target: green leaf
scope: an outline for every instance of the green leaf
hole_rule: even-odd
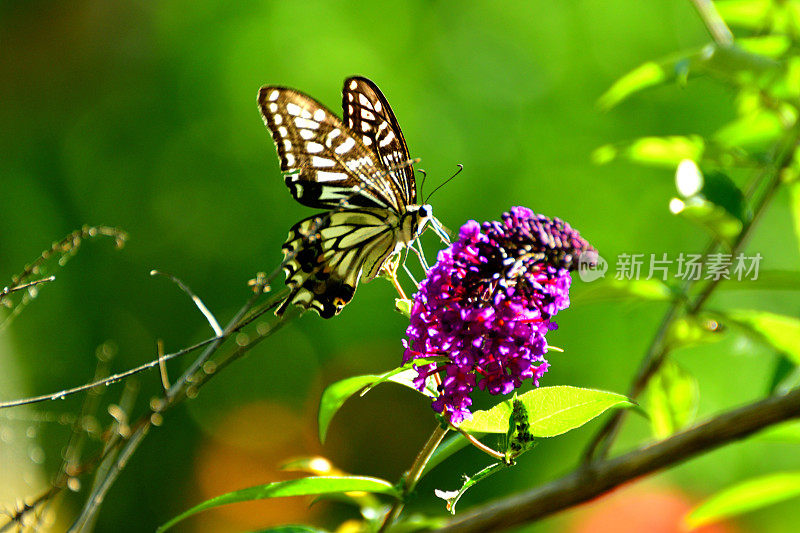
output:
[[[769,475],[749,480],[728,488],[716,494],[692,510],[686,519],[687,523],[692,529],[727,518],[765,507],[800,495],[800,472],[784,472]]]
[[[648,88],[674,81],[684,81],[692,75],[707,73],[734,85],[750,84],[762,74],[780,69],[780,63],[763,56],[751,53],[738,47],[718,46],[711,44],[699,49],[670,56],[658,61],[653,61],[643,64],[616,81],[598,100],[598,106],[604,110],[610,109],[634,94]]]
[[[228,504],[270,498],[329,494],[356,491],[384,494],[399,498],[400,494],[392,484],[385,480],[377,478],[357,476],[345,477],[309,477],[287,481],[276,482],[235,491],[212,498],[194,507],[172,519],[157,529],[159,533],[165,531],[186,518],[206,509]]]
[[[605,145],[595,150],[592,155],[593,161],[598,164],[605,164],[617,159],[625,159],[632,162],[669,168],[673,168],[684,159],[698,160],[702,158],[705,148],[705,143],[701,136],[671,136],[669,137],[645,137],[637,139],[631,142]]]
[[[586,284],[581,284],[576,292],[575,300],[583,303],[590,302],[605,301],[628,300],[672,301],[675,297],[675,291],[658,278],[648,279],[619,280],[613,277],[609,277]]]
[[[378,375],[362,375],[345,379],[334,383],[326,388],[321,397],[318,419],[320,442],[324,443],[327,435],[327,430],[332,419],[335,414],[348,399],[363,388],[381,377]]]
[[[796,291],[800,290],[800,272],[796,271],[780,270],[759,270],[757,279],[754,280],[747,277],[747,283],[731,283],[721,284],[717,290],[768,290],[791,291]]]
[[[773,7],[773,0],[725,0],[714,3],[720,15],[727,24],[738,27],[750,29],[762,29],[766,28],[770,13]]]
[[[763,147],[775,141],[783,135],[788,124],[777,113],[762,108],[735,119],[724,126],[715,133],[714,139],[724,146],[755,149]]]
[[[663,439],[679,431],[692,422],[696,414],[699,400],[699,389],[696,379],[674,362],[668,361],[652,378],[647,390],[647,411],[650,416],[652,430],[655,437]]]
[[[794,317],[756,310],[730,310],[721,314],[730,322],[739,326],[756,339],[767,343],[791,359],[795,365],[800,365],[800,319]]]
[[[351,377],[334,383],[327,387],[323,393],[320,402],[320,408],[318,419],[320,441],[324,444],[329,425],[335,414],[350,397],[363,389],[368,390],[379,384],[389,381],[405,386],[419,392],[413,384],[412,374],[414,365],[441,361],[442,357],[419,358],[409,362],[402,366],[380,375],[371,374]],[[433,396],[433,392],[426,389],[422,394]]]
[[[723,330],[717,320],[704,315],[705,316],[687,316],[674,320],[666,336],[665,342],[672,349],[717,341],[721,339]]]
[[[742,221],[730,214],[726,209],[707,200],[698,195],[685,200],[673,199],[670,203],[670,210],[674,213],[705,229],[730,246],[741,231],[743,225]]]
[[[635,405],[633,401],[622,395],[610,392],[566,386],[536,388],[517,397],[528,411],[530,432],[534,437],[554,437],[581,426],[611,408],[627,408]],[[471,420],[462,422],[460,428],[471,433],[507,433],[512,409],[512,400],[506,400],[487,410],[474,412]]]
[[[450,361],[447,356],[434,356],[436,357],[420,358],[414,359],[397,368],[383,374],[366,388],[361,394],[363,396],[373,388],[378,385],[387,381],[391,381],[408,387],[417,390],[413,383],[413,379],[416,374],[415,366],[423,366],[431,363],[444,362]],[[423,394],[433,397],[435,396],[435,392],[426,390]]]
[[[675,57],[658,63],[652,61],[641,65],[618,80],[598,99],[598,106],[605,111],[614,107],[632,95],[647,88],[659,85],[676,78],[678,71],[678,64],[686,61],[686,57]]]
[[[707,200],[724,209],[732,216],[743,223],[746,219],[746,205],[743,193],[733,181],[724,173],[717,171],[703,173],[703,182],[700,194]]]
[[[472,476],[464,476],[464,482],[461,488],[457,491],[442,491],[437,489],[434,492],[436,496],[446,501],[446,507],[449,512],[454,515],[456,511],[455,509],[458,502],[465,492],[481,481],[493,475],[507,466],[503,463],[499,462],[488,466]]]
[[[780,58],[789,51],[792,43],[790,39],[784,35],[767,35],[737,39],[736,44],[748,52],[755,54],[762,55],[774,59]]]
[[[758,433],[757,435],[760,440],[775,442],[796,443],[800,443],[800,422],[794,421],[790,421],[771,426]]]
[[[410,315],[413,304],[413,300],[408,299],[395,298],[395,309],[401,314],[407,318],[410,318]]]

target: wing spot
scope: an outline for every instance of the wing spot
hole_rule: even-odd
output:
[[[351,90],[355,90],[357,88],[358,84],[356,80],[352,80],[349,86],[349,87]]]
[[[285,138],[283,142],[284,144],[284,149],[288,151],[291,151],[292,147],[292,144],[290,140],[286,139]]]
[[[368,98],[363,94],[359,94],[359,103],[362,105],[372,107],[372,105]]]
[[[269,95],[268,97],[269,101],[276,101],[279,95],[279,91],[277,90],[273,90]]]
[[[394,134],[391,130],[379,143],[379,147],[384,147],[390,144],[395,138]]]
[[[296,126],[299,128],[318,129],[320,125],[319,123],[312,120],[306,119],[307,118],[296,117],[294,120]],[[309,116],[310,119],[310,113]]]
[[[368,122],[364,122],[360,125],[362,125],[362,131],[365,132],[369,131],[372,129],[372,125]]]
[[[347,98],[349,102],[353,102],[354,100],[353,94],[352,93],[348,93],[347,96]]]
[[[305,119],[311,119],[312,117],[312,115],[309,110],[303,109],[301,113],[301,117]]]
[[[294,166],[295,162],[295,158],[292,153],[287,153],[286,155],[285,153],[286,163],[286,167],[290,167]]]
[[[339,172],[317,171],[316,176],[316,180],[319,182],[338,181],[346,179],[347,175]]]
[[[278,111],[278,104],[273,102],[269,104],[269,108],[270,112],[275,113]]]
[[[292,103],[288,103],[286,106],[287,111],[290,115],[295,116],[299,116],[302,110],[297,104]]]
[[[307,143],[306,144],[306,150],[310,153],[317,153],[321,152],[324,148],[321,144],[314,142],[309,142]],[[315,165],[316,167],[316,162]]]
[[[325,120],[325,113],[322,109],[318,109],[313,115],[313,119],[319,122],[321,122]]]
[[[372,112],[365,109],[361,109],[361,115],[363,119],[368,120],[375,120],[375,116]]]
[[[275,125],[278,125],[282,124],[283,120],[283,119],[282,115],[277,114],[273,116],[273,121]]]
[[[288,135],[288,131],[286,127],[284,126],[280,126],[278,129],[278,133],[279,133],[281,137],[285,137]]]
[[[355,140],[351,137],[347,137],[345,141],[334,150],[335,153],[340,155],[344,154],[348,152],[352,149],[355,144]]]
[[[309,140],[315,137],[315,133],[313,131],[306,129],[300,129],[299,132],[300,136],[305,140]]]
[[[377,113],[381,113],[382,111],[382,105],[380,101],[377,101],[374,106],[374,108]]]
[[[372,143],[373,142],[371,138],[367,136],[363,136],[363,141],[366,146],[370,146]]]
[[[335,166],[334,160],[327,158],[317,156],[313,156],[312,161],[312,165],[315,167],[331,167]],[[313,143],[308,143],[311,144]]]

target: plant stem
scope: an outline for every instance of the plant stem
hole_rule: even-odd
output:
[[[386,515],[378,533],[383,533],[400,514],[404,506],[406,496],[413,491],[423,472],[429,460],[447,433],[448,429],[437,425],[435,429],[425,444],[416,457],[408,471],[404,474],[402,484],[402,496],[400,500],[395,501]]]
[[[650,380],[660,369],[669,353],[670,349],[664,342],[666,335],[675,319],[681,315],[681,307],[685,307],[685,312],[691,315],[700,311],[722,279],[718,278],[706,283],[695,298],[687,302],[685,297],[692,286],[691,280],[685,284],[681,292],[683,296],[675,299],[665,315],[653,341],[628,392],[629,397],[635,398],[646,388]],[[781,182],[781,174],[786,167],[790,165],[800,138],[800,124],[796,124],[780,145],[775,149],[772,164],[764,170],[754,183],[766,183],[764,191],[753,207],[753,215],[743,226],[731,249],[731,257],[741,252],[760,218],[764,213]],[[582,458],[585,465],[595,459],[606,458],[626,414],[617,410],[591,441]],[[718,245],[714,239],[706,250],[711,250]]]
[[[719,14],[714,3],[710,0],[691,0],[700,17],[705,25],[709,33],[717,45],[722,46],[732,46],[734,41],[733,34]]]
[[[461,515],[438,531],[450,533],[465,533],[491,531],[523,525],[592,499],[631,480],[680,463],[695,456],[748,436],[773,424],[800,417],[800,388],[785,395],[775,396],[723,414],[693,428],[652,445],[646,446],[611,460],[597,461],[562,478],[535,489],[490,502]]]

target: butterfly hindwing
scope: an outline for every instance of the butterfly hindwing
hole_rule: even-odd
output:
[[[381,162],[370,148],[366,147],[360,137],[353,135],[331,111],[312,98],[295,90],[281,87],[267,86],[260,90],[258,100],[263,119],[275,142],[280,158],[282,171],[287,173],[286,182],[293,196],[298,202],[311,207],[333,209],[344,205],[390,208],[400,212],[403,208],[404,200],[386,178],[386,172]]]
[[[345,80],[343,91],[343,123],[356,135],[360,135],[362,142],[374,151],[379,158],[384,167],[388,169],[388,178],[407,206],[416,203],[416,184],[408,150],[401,129],[391,108],[382,92],[370,79],[356,76]]]
[[[397,220],[386,219],[387,210],[375,208],[357,208],[330,213],[324,213],[302,220],[290,229],[289,237],[283,247],[285,255],[284,268],[291,293],[278,310],[280,315],[292,302],[306,309],[315,309],[324,318],[329,318],[337,314],[352,298],[362,273],[367,281],[375,277],[388,256],[393,252],[396,246],[394,230]]]

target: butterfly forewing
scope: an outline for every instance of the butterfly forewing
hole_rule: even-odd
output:
[[[374,83],[364,77],[352,77],[345,80],[343,91],[343,102],[344,122],[354,135],[359,135],[363,143],[373,150],[387,170],[392,186],[402,198],[406,205],[416,204],[416,186],[408,150],[402,132],[391,108],[381,91]]]
[[[286,183],[295,199],[305,205],[318,208],[340,208],[344,204],[354,206],[391,208],[398,212],[403,211],[404,199],[385,177],[386,171],[375,153],[345,127],[339,119],[324,106],[309,96],[291,89],[267,86],[262,88],[259,94],[259,106],[264,120],[275,142],[281,161],[281,170],[287,174]]]

